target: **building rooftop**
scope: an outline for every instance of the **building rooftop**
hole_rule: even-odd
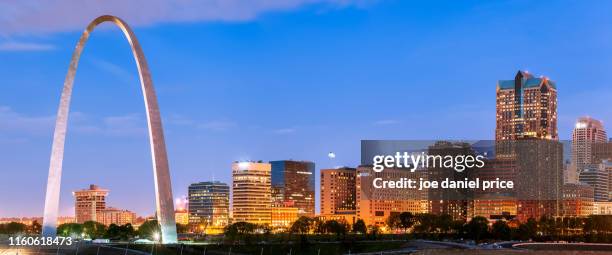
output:
[[[556,83],[546,77],[541,76],[543,77],[537,78],[535,77],[531,74],[525,71],[519,70],[520,75],[523,77],[523,85],[522,83],[523,88],[530,88],[539,87],[543,84],[546,83],[553,88],[556,89]],[[499,80],[497,85],[501,89],[514,89],[515,81],[516,80]],[[518,73],[517,76],[519,75]]]

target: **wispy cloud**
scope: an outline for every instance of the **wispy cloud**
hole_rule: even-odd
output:
[[[385,126],[399,124],[400,122],[401,121],[391,119],[388,119],[384,120],[379,120],[374,122],[373,124],[379,126]]]
[[[73,131],[80,134],[90,134],[112,136],[124,136],[147,135],[146,122],[143,116],[139,114],[130,114],[114,116],[100,117],[93,116],[80,112],[74,112],[70,114],[70,121],[69,132]],[[43,116],[32,116],[14,111],[11,107],[5,106],[0,106],[0,132],[4,133],[26,135],[49,135],[53,133],[55,121],[55,115]]]
[[[279,129],[273,130],[273,133],[278,134],[291,134],[297,132],[297,129],[295,128],[283,128]]]
[[[213,120],[215,121],[211,121],[200,124],[197,126],[200,128],[206,129],[214,131],[225,131],[230,129],[236,126],[236,123],[226,120]]]
[[[112,75],[127,83],[134,83],[138,78],[135,73],[132,73],[126,70],[120,66],[111,62],[101,59],[95,58],[91,60],[92,64],[99,69]]]
[[[50,130],[52,130],[55,120],[55,116],[30,116],[14,111],[11,107],[5,106],[0,106],[0,131],[7,132],[12,132],[34,134],[49,134]]]
[[[309,5],[320,5],[324,10],[331,7],[362,6],[373,1],[363,0],[186,0],[178,1],[156,0],[132,0],[128,1],[120,0],[91,1],[73,0],[46,1],[26,0],[10,0],[0,3],[0,34],[8,35],[13,34],[49,33],[56,32],[80,30],[95,17],[104,14],[112,14],[124,19],[134,26],[147,25],[166,22],[228,21],[244,21],[251,20],[264,13],[276,11],[286,11]]]
[[[6,41],[4,42],[0,42],[0,51],[46,51],[55,49],[54,45],[49,44],[39,43],[28,42]]]

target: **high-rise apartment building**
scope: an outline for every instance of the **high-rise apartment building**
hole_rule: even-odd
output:
[[[87,221],[98,221],[97,215],[106,208],[106,198],[109,191],[92,184],[89,189],[85,189],[72,192],[75,199],[75,214],[77,223],[83,223]]]
[[[320,181],[320,211],[322,215],[341,214],[354,214],[356,209],[356,168],[341,167],[343,168],[331,169],[322,169],[320,173],[321,178]]]
[[[557,127],[557,90],[554,82],[545,77],[541,77],[537,78],[526,71],[519,71],[513,80],[499,80],[497,84],[496,95],[496,141],[526,138],[536,138],[558,140]]]
[[[298,216],[304,216],[313,217],[315,213],[315,165],[313,162],[303,161],[281,160],[283,161],[271,161],[271,183],[273,195],[272,200],[273,207],[294,207],[298,209]]]
[[[576,166],[578,172],[582,171],[586,165],[593,163],[596,164],[600,162],[592,162],[593,155],[592,152],[592,148],[594,144],[601,144],[607,142],[607,135],[603,125],[600,121],[587,116],[588,117],[580,117],[577,121],[574,129],[572,133],[572,159]]]
[[[245,222],[271,225],[271,165],[268,163],[264,163],[260,162],[236,162],[232,164],[232,212],[233,222]]]
[[[214,182],[201,182],[191,184],[188,188],[188,202],[189,223],[193,225],[206,225],[206,227],[225,227],[229,222],[229,204],[230,189],[227,184],[216,181]]]

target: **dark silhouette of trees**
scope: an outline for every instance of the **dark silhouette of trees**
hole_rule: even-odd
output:
[[[309,233],[312,228],[313,219],[310,218],[306,216],[302,216],[292,224],[289,230],[292,234],[296,233],[297,234],[303,235]]]
[[[505,221],[503,221],[499,220],[494,223],[491,230],[492,237],[498,240],[510,240],[511,238],[512,233],[511,229]]]
[[[104,236],[106,231],[106,226],[103,224],[98,222],[92,221],[87,221],[83,223],[83,232],[92,239],[95,239],[100,238]]]
[[[398,213],[392,213],[387,217],[386,221],[386,225],[391,229],[394,230],[400,228],[401,221]]]
[[[27,225],[20,223],[15,222],[11,222],[9,223],[0,225],[0,233],[12,235],[20,234],[24,234],[27,233],[28,227]]]
[[[128,240],[133,237],[136,236],[136,232],[131,224],[128,223],[120,226],[113,224],[109,225],[109,226],[104,236],[106,238],[116,240]]]
[[[415,219],[412,213],[408,212],[403,212],[399,214],[399,227],[403,229],[404,232],[408,232],[406,231],[413,226],[415,222]]]
[[[352,230],[353,230],[354,234],[355,233],[367,234],[367,228],[365,223],[362,219],[358,219],[353,226]]]
[[[141,238],[146,238],[152,240],[155,238],[155,234],[160,234],[161,232],[161,227],[158,222],[157,220],[148,220],[143,223],[138,229],[138,236]]]
[[[488,221],[485,217],[479,216],[477,216],[473,218],[466,224],[465,228],[467,233],[466,233],[468,237],[478,242],[483,239],[487,238],[488,233],[489,233],[488,225]]]
[[[337,237],[341,236],[339,235],[345,236],[349,229],[348,225],[345,221],[341,220],[329,220],[325,222],[325,228],[327,232],[336,234]]]
[[[518,228],[517,235],[518,239],[523,240],[529,240],[535,237],[537,232],[537,223],[535,219],[531,218],[530,218],[524,223],[520,224]]]

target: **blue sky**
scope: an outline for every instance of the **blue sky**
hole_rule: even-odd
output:
[[[612,93],[612,17],[609,13],[612,3],[605,1],[371,1],[292,1],[185,1],[175,6],[157,0],[146,6],[121,6],[115,0],[104,6],[78,6],[78,2],[61,1],[55,6],[27,1],[0,4],[0,172],[0,216],[39,216],[42,212],[55,113],[72,50],[88,21],[103,13],[116,14],[132,24],[142,45],[151,68],[164,122],[175,197],[184,196],[189,183],[214,179],[230,183],[230,163],[236,160],[271,160],[290,159],[315,161],[317,169],[342,165],[355,166],[359,163],[359,140],[367,139],[493,139],[495,124],[495,84],[498,79],[512,79],[519,68],[547,76],[556,81],[559,89],[559,132],[562,139],[568,139],[577,116],[588,115],[612,124],[612,111],[609,104]],[[71,192],[93,183],[110,189],[109,205],[152,215],[154,208],[154,190],[143,103],[134,61],[120,31],[109,24],[94,32],[82,56],[76,79],[65,154],[60,213],[67,216],[73,213]],[[79,15],[62,5],[83,9]],[[338,157],[332,161],[326,157],[333,150]]]

